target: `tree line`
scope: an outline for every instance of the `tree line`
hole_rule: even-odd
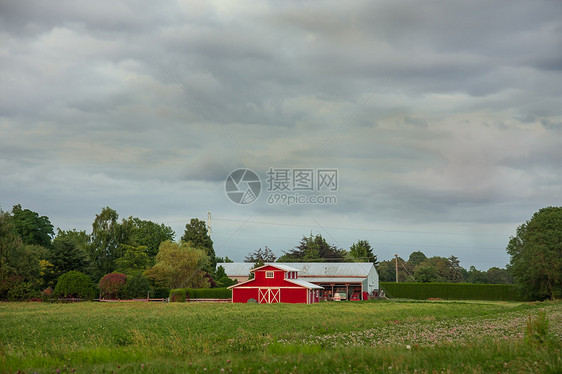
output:
[[[398,278],[398,282],[419,282],[423,283],[436,282],[496,284],[510,284],[515,283],[523,296],[533,299],[551,299],[562,298],[562,207],[545,207],[534,213],[530,220],[518,227],[515,236],[511,237],[506,249],[511,258],[506,268],[492,267],[485,271],[478,270],[472,265],[468,270],[460,266],[458,258],[453,255],[447,258],[438,256],[428,257],[421,251],[413,251],[407,260],[397,257],[379,262],[368,240],[358,240],[347,251],[330,244],[320,235],[303,236],[300,242],[293,250],[285,251],[279,258],[267,247],[249,253],[244,262],[252,262],[257,266],[267,262],[372,262],[378,270],[380,281],[393,283]]]
[[[232,262],[228,257],[222,258],[216,256],[205,222],[195,218],[186,223],[185,230],[179,241],[174,242],[175,232],[168,226],[134,217],[119,220],[118,213],[107,206],[94,219],[91,232],[57,229],[56,235],[49,218],[15,204],[10,212],[0,211],[0,300],[21,300],[36,298],[43,292],[57,292],[64,297],[65,288],[59,285],[90,281],[87,289],[110,293],[117,288],[121,289],[119,296],[137,297],[149,294],[166,296],[170,288],[198,288],[233,285],[222,267],[215,269],[218,262]],[[427,257],[422,251],[413,251],[406,261],[400,257],[379,261],[369,240],[358,240],[346,250],[330,244],[320,234],[304,236],[295,248],[286,251],[279,257],[268,247],[250,252],[244,261],[260,265],[267,262],[370,262],[376,266],[381,281],[396,281],[396,264],[399,282],[433,282],[509,284],[515,282],[526,296],[538,299],[562,297],[562,207],[547,207],[536,212],[531,219],[517,228],[516,235],[510,239],[507,249],[511,261],[506,268],[493,267],[483,272],[471,266],[468,270],[461,267],[457,257]]]
[[[379,274],[380,282],[391,282],[396,280],[396,261],[398,261],[398,278],[400,282],[419,282],[423,283],[434,282],[509,284],[513,283],[513,279],[507,269],[503,268],[493,267],[485,271],[481,271],[472,266],[467,270],[460,266],[458,258],[452,255],[448,258],[435,256],[429,258],[421,251],[412,252],[407,261],[400,257],[379,262],[377,256],[368,240],[359,240],[351,245],[347,251],[330,244],[320,234],[303,236],[300,242],[294,249],[285,252],[278,258],[269,247],[260,248],[248,254],[245,258],[245,262],[253,263],[257,266],[272,262],[369,262],[374,264]]]
[[[396,281],[396,262],[398,262],[398,282],[405,282],[432,283],[434,282],[457,283],[503,284],[512,284],[514,280],[506,268],[491,267],[486,271],[481,271],[472,266],[468,270],[460,266],[458,258],[454,256],[447,257],[434,256],[428,258],[422,251],[415,251],[410,254],[408,260],[398,257],[381,262],[378,267],[379,276],[381,281],[386,282],[392,282]]]
[[[69,273],[75,278],[64,282],[91,282],[84,289],[107,284],[107,290],[125,282],[129,287],[123,287],[123,296],[137,297],[156,294],[167,295],[169,288],[188,287],[213,287],[222,285],[219,279],[226,274],[215,274],[216,261],[224,261],[229,259],[216,258],[211,238],[208,234],[205,222],[195,218],[189,221],[179,242],[174,242],[175,232],[169,226],[134,217],[119,220],[119,213],[107,206],[94,219],[91,232],[57,229],[56,235],[50,219],[31,210],[22,208],[18,203],[10,212],[0,211],[0,300],[23,300],[36,298],[43,292],[53,293],[60,278]],[[108,282],[100,280],[110,274],[121,274],[110,276]]]

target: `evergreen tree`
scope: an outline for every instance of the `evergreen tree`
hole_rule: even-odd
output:
[[[367,240],[359,240],[350,247],[349,254],[353,257],[355,261],[360,262],[368,262],[372,263],[376,266],[378,265],[377,256],[373,254],[373,250],[370,244]]]
[[[278,262],[344,262],[345,260],[346,251],[338,248],[327,243],[325,239],[319,234],[313,236],[311,233],[309,237],[303,236],[298,246],[294,249],[288,252],[284,251],[284,255],[279,258]]]
[[[214,270],[217,262],[212,240],[208,233],[207,227],[205,222],[194,217],[186,226],[184,234],[181,238],[181,242],[189,243],[192,247],[204,249],[209,259],[209,263],[205,270],[212,273]]]
[[[276,258],[276,257],[273,251],[271,250],[266,246],[265,247],[265,251],[260,248],[252,253],[249,253],[245,258],[244,262],[251,263],[262,263],[260,264],[275,262]]]

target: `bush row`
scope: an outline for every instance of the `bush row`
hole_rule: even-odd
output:
[[[0,300],[17,301],[33,300],[54,301],[61,299],[77,298],[87,300],[92,300],[98,296],[105,299],[123,299],[146,298],[149,294],[150,298],[167,298],[170,292],[169,288],[158,286],[151,286],[150,282],[142,272],[127,275],[122,273],[115,272],[104,275],[97,286],[89,276],[81,272],[73,270],[59,276],[54,289],[50,285],[39,293],[37,289],[41,285],[25,281],[22,276],[7,276],[0,280]]]
[[[145,298],[150,290],[152,295],[155,290],[150,287],[149,280],[140,272],[128,276],[125,274],[115,272],[108,274],[102,278],[97,286],[92,281],[88,275],[74,270],[61,275],[58,279],[54,290],[50,287],[41,292],[40,297],[42,301],[53,301],[57,299],[76,298],[88,300],[92,300],[99,294],[101,298],[108,299],[122,299]],[[169,291],[167,290],[163,297],[167,297]]]
[[[456,283],[403,283],[381,282],[379,287],[384,290],[387,297],[396,298],[423,299],[437,298],[451,300],[486,300],[509,301],[525,301],[516,285],[504,284],[478,284]]]
[[[200,289],[186,288],[181,289],[172,289],[169,295],[170,301],[175,302],[183,302],[187,299],[227,299],[232,298],[232,291],[227,288],[204,288]]]

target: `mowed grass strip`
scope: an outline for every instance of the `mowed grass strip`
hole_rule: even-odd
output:
[[[562,303],[514,304],[509,303],[411,302],[350,302],[301,305],[276,304],[139,303],[80,303],[72,304],[0,303],[0,362],[3,372],[68,370],[93,371],[149,371],[170,372],[199,370],[245,372],[338,372],[364,372],[367,368],[386,371],[433,370],[456,371],[459,367],[475,372],[501,368],[501,372],[522,370],[534,372],[533,362],[539,362],[555,371],[562,367],[559,359],[562,316]],[[548,310],[554,344],[530,349],[524,346],[522,337],[526,316],[536,314],[537,310]],[[466,326],[479,326],[478,339],[473,339]],[[495,349],[496,359],[489,356]],[[487,326],[491,333],[486,338]],[[502,329],[494,328],[500,323]]]

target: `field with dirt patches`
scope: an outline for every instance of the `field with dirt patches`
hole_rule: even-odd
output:
[[[293,373],[435,372],[513,372],[562,373],[562,302],[526,303],[382,301],[363,302],[322,303],[313,305],[193,303],[86,303],[64,304],[30,303],[0,303],[0,366],[2,372],[174,372]]]

